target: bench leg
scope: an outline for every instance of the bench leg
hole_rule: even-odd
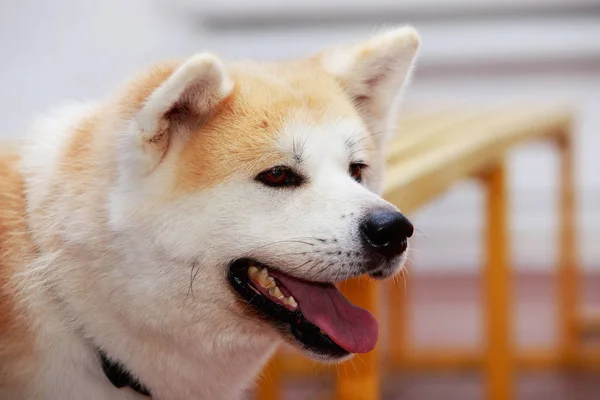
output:
[[[560,351],[563,364],[567,366],[572,365],[576,356],[578,344],[578,320],[577,315],[578,277],[579,273],[577,268],[576,251],[575,203],[574,160],[572,140],[570,136],[565,136],[559,141],[560,163],[560,219],[558,241],[559,239],[559,268],[558,272],[560,329]]]
[[[394,280],[387,283],[388,290],[386,303],[388,308],[387,312],[389,324],[389,355],[385,363],[395,367],[399,367],[405,364],[407,353],[407,338],[410,331],[408,309],[409,311],[408,275],[409,263],[407,262],[401,275]]]
[[[369,353],[356,356],[351,360],[343,364],[338,366],[337,395],[337,400],[380,400],[379,359],[379,345],[374,350]],[[341,286],[346,297],[355,304],[369,310],[376,316],[378,308],[378,286],[376,282],[370,279],[364,278],[360,278],[351,280]]]
[[[490,400],[508,400],[513,399],[513,367],[512,350],[510,341],[511,331],[510,323],[511,319],[510,278],[509,259],[508,214],[506,174],[504,162],[500,162],[490,170],[484,180],[486,188],[486,255],[483,284],[486,325],[485,333],[486,337],[484,360],[484,370],[486,398]]]
[[[261,379],[257,388],[256,396],[256,400],[281,400],[280,391],[280,382],[281,376],[280,369],[278,366],[280,354],[278,350],[276,353],[266,366],[262,373]]]

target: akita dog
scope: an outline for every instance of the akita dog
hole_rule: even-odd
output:
[[[288,342],[315,359],[334,362],[375,348],[379,324],[369,312],[353,305],[334,286],[340,281],[366,274],[381,280],[397,274],[405,260],[414,226],[396,207],[381,198],[385,142],[394,130],[395,105],[410,77],[420,40],[413,27],[400,27],[383,32],[357,44],[330,48],[306,58],[283,62],[225,62],[213,54],[200,53],[186,60],[160,63],[139,74],[101,103],[73,105],[52,112],[35,123],[25,144],[3,145],[0,160],[0,398],[8,400],[237,399],[251,385],[280,342]]]

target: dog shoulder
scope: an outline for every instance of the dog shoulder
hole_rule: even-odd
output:
[[[19,157],[15,151],[6,150],[4,145],[4,149],[0,154],[0,388],[13,384],[18,380],[17,373],[24,373],[30,365],[33,354],[33,345],[32,336],[28,329],[27,317],[20,306],[15,276],[23,267],[22,263],[34,250],[28,234],[25,209],[25,198],[23,180],[18,171],[18,165]]]

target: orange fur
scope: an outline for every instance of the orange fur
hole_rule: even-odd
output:
[[[265,169],[289,159],[288,155],[276,150],[272,144],[285,122],[295,119],[308,124],[317,125],[328,117],[357,116],[356,111],[338,83],[315,64],[301,61],[290,64],[273,64],[257,66],[248,62],[232,66],[230,72],[236,82],[234,91],[228,100],[223,103],[217,114],[192,135],[180,158],[176,192],[192,192],[215,185],[243,171],[256,174]]]
[[[39,207],[27,217],[25,207],[26,202],[22,177],[17,167],[19,159],[18,152],[4,151],[0,156],[0,267],[0,376],[0,387],[14,382],[17,365],[32,365],[29,355],[33,356],[32,342],[24,312],[20,311],[14,276],[37,252],[29,230],[28,220],[40,231],[35,233],[36,243],[47,251],[60,248],[61,240],[53,233],[54,227],[51,217],[54,211],[68,203],[76,210],[92,210],[92,205],[104,201],[105,192],[92,183],[98,180],[109,181],[115,177],[114,124],[131,116],[140,109],[149,95],[172,74],[180,62],[166,62],[155,66],[131,80],[119,94],[116,101],[109,103],[81,121],[69,136],[69,140],[61,155],[56,174],[51,183],[52,190]],[[293,64],[260,66],[252,64],[232,64],[230,72],[236,82],[234,93],[221,106],[216,115],[191,136],[179,159],[176,188],[173,194],[200,190],[224,181],[239,172],[249,170],[258,173],[260,169],[283,161],[287,155],[277,151],[270,145],[291,114],[309,123],[317,124],[329,115],[356,115],[350,102],[341,102],[343,91],[339,84],[315,64],[308,62],[298,62]],[[89,213],[90,222],[103,217]],[[111,119],[116,114],[120,119]]]
[[[274,141],[282,126],[291,116],[300,119],[308,124],[318,124],[328,116],[357,116],[356,111],[337,80],[325,72],[314,59],[283,64],[262,64],[244,63],[232,64],[229,71],[236,84],[233,93],[219,108],[216,114],[192,134],[180,157],[176,186],[173,194],[192,192],[213,186],[242,171],[257,173],[265,168],[286,160],[287,155],[276,151],[264,152],[273,147],[264,145]],[[178,61],[167,61],[153,66],[130,80],[119,93],[113,107],[103,110],[108,116],[112,110],[118,110],[118,114],[123,120],[131,117],[141,109],[148,96],[165,81],[182,62]],[[75,132],[61,168],[67,174],[78,180],[73,186],[84,189],[87,185],[81,173],[96,157],[91,153],[100,149],[94,142],[93,132],[99,130],[100,114],[88,119]],[[110,146],[110,140],[105,138],[103,147]],[[105,132],[108,137],[115,132]]]
[[[34,143],[14,151],[1,144],[0,153],[0,398],[5,388],[35,398],[85,398],[85,383],[97,384],[93,398],[114,398],[111,391],[119,390],[99,380],[102,369],[78,328],[110,349],[129,348],[122,355],[139,377],[157,385],[157,398],[189,398],[189,393],[200,393],[201,398],[229,398],[241,388],[231,388],[230,381],[249,382],[277,344],[247,319],[215,321],[234,333],[220,344],[223,329],[213,327],[213,315],[227,308],[232,294],[221,288],[222,277],[218,269],[224,260],[255,250],[256,239],[275,242],[283,218],[264,219],[275,228],[258,228],[243,206],[208,212],[188,210],[204,200],[209,208],[250,191],[248,204],[260,212],[265,192],[247,180],[270,167],[293,164],[296,139],[311,135],[325,135],[307,143],[307,158],[323,159],[322,168],[315,164],[314,171],[324,172],[324,182],[333,182],[348,170],[344,155],[350,139],[362,136],[363,153],[377,151],[376,138],[364,131],[382,129],[391,93],[402,86],[403,72],[394,77],[394,59],[412,61],[412,53],[404,55],[404,38],[412,32],[399,30],[352,52],[356,59],[335,56],[324,63],[320,56],[286,63],[224,63],[208,54],[156,64],[133,78],[102,104],[80,104],[44,119],[32,129]],[[362,203],[380,207],[385,202],[347,178],[334,193],[348,210]],[[186,269],[188,260],[203,260],[199,279],[206,290],[198,300],[179,308],[179,302],[188,286]],[[350,219],[333,227],[321,223],[321,209],[312,204],[322,199],[322,185],[313,185],[303,199],[308,209],[319,209],[316,229],[332,235],[347,235]],[[229,236],[212,233],[228,217],[243,221],[230,235],[239,242],[237,250],[220,250],[229,246]],[[313,234],[312,220],[305,220],[300,202],[296,230]],[[198,360],[201,373],[200,382],[185,363]],[[188,344],[199,339],[206,341],[188,359]],[[218,185],[244,176],[246,186]],[[338,210],[327,201],[328,217],[337,219]],[[329,173],[328,157],[343,160]],[[210,196],[186,196],[211,188]],[[192,263],[190,291],[198,272]],[[70,376],[62,377],[63,368],[72,368]],[[378,166],[373,164],[371,174],[375,180]],[[146,292],[146,281],[157,286]],[[253,337],[249,348],[245,335]],[[359,108],[358,100],[370,106]],[[183,200],[181,205],[165,200]],[[165,336],[150,337],[155,331]]]
[[[149,68],[137,74],[122,87],[117,95],[117,107],[121,115],[126,118],[131,116],[140,109],[143,104],[152,93],[156,89],[174,72],[176,68],[182,64],[184,60],[171,60],[155,64]]]
[[[32,343],[25,319],[16,301],[17,295],[17,290],[14,284],[14,274],[20,270],[25,260],[35,251],[28,230],[26,221],[24,188],[22,179],[17,170],[16,165],[19,159],[15,153],[3,152],[0,156],[0,299],[0,361],[0,387],[5,387],[11,384],[17,384],[16,378],[21,374],[33,355]]]

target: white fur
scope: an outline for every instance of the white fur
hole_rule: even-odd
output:
[[[66,191],[57,197],[57,204],[46,204],[59,157],[69,140],[72,128],[92,111],[87,108],[46,121],[43,132],[25,152],[22,169],[26,182],[31,222],[43,254],[19,275],[23,298],[31,311],[30,319],[39,356],[34,380],[21,392],[11,394],[13,399],[82,399],[99,400],[144,398],[126,389],[118,390],[106,380],[92,346],[96,344],[136,373],[151,390],[155,399],[173,400],[186,399],[236,400],[248,388],[282,339],[274,329],[241,313],[236,306],[236,297],[225,281],[228,262],[247,255],[305,278],[320,281],[337,281],[357,274],[366,259],[355,251],[360,245],[358,224],[368,210],[379,207],[396,208],[375,194],[380,188],[383,161],[380,146],[369,148],[365,139],[372,124],[383,125],[389,111],[380,110],[364,119],[332,115],[319,123],[310,123],[292,113],[280,133],[276,145],[308,179],[303,190],[277,191],[260,185],[249,176],[236,176],[214,187],[174,199],[166,195],[174,180],[177,146],[185,146],[185,140],[175,144],[157,168],[152,148],[140,143],[161,134],[164,114],[200,79],[210,101],[199,104],[213,104],[228,96],[233,86],[222,63],[212,56],[200,55],[187,62],[159,87],[131,120],[118,125],[114,157],[117,163],[115,181],[92,180],[88,193],[92,203],[60,202]],[[345,60],[341,70],[350,88],[374,67]],[[347,174],[350,162],[372,161],[362,185]],[[376,88],[372,107],[383,107],[379,96],[389,97],[387,92]],[[399,90],[405,78],[390,80]],[[53,223],[40,223],[38,212]],[[153,163],[153,169],[146,168],[145,156]],[[294,157],[294,152],[303,154],[299,163]],[[389,45],[384,52],[394,52],[394,44]],[[61,238],[57,249],[54,238]]]
[[[37,182],[31,185],[36,188],[28,193],[28,202],[29,210],[37,209],[41,203],[48,195],[48,191],[52,183],[51,179],[55,174],[63,151],[70,140],[70,136],[84,117],[94,110],[97,105],[90,103],[72,103],[58,108],[39,117],[31,126],[24,154],[23,167],[27,173],[38,178]]]

